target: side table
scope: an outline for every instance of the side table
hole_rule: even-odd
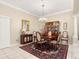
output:
[[[25,44],[31,42],[32,42],[33,36],[33,34],[21,34],[20,37],[20,42],[21,44]]]

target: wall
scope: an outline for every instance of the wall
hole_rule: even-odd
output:
[[[78,36],[78,41],[79,39],[79,16],[77,16],[77,24]]]
[[[56,14],[48,16],[47,15],[48,21],[46,22],[51,21],[60,21],[60,30],[62,33],[63,29],[63,23],[66,22],[67,22],[67,30],[69,34],[69,38],[72,38],[73,34],[74,26],[74,21],[72,12],[65,12],[57,14]]]
[[[13,8],[0,4],[0,16],[7,16],[11,18],[10,21],[11,19],[11,25],[10,23],[11,27],[11,44],[16,44],[19,39],[20,39],[20,35],[21,25],[21,20],[23,19],[30,20],[30,32],[32,33],[34,31],[38,31],[39,29],[39,27],[38,27],[40,24],[39,25],[40,21],[39,23],[37,19],[38,19],[36,16],[30,15],[24,12],[22,12]],[[5,25],[5,27],[6,27],[6,26]],[[6,30],[6,29],[5,28],[5,30]]]
[[[79,35],[79,0],[74,0],[74,2],[73,11],[74,15],[78,15],[76,16],[77,18],[77,25],[78,29],[77,27],[78,33],[78,37]],[[79,37],[78,38],[79,40]]]
[[[73,10],[74,14],[75,14],[79,13],[79,0],[72,0],[74,1]]]

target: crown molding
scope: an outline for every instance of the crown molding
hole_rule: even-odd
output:
[[[52,16],[64,13],[73,11],[73,9],[69,9],[65,10],[53,13],[46,15],[44,16],[47,17]]]
[[[0,4],[2,4],[10,7],[15,9],[26,13],[33,16],[40,17],[36,15],[25,10],[21,8],[15,6],[6,2],[2,1],[0,1]]]

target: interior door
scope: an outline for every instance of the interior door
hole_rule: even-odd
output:
[[[9,47],[10,45],[10,19],[7,17],[1,17],[0,15],[0,49],[3,48]]]

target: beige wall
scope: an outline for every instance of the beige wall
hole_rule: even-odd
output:
[[[78,40],[79,38],[79,15],[77,18],[77,24],[78,36]]]
[[[67,22],[67,29],[69,34],[69,38],[71,38],[73,36],[74,24],[73,16],[72,12],[66,12],[64,13],[60,13],[55,15],[47,16],[49,22],[50,21],[60,21],[60,30],[62,33],[63,29],[63,23],[66,22]]]
[[[75,14],[79,13],[79,0],[74,0],[74,4],[73,9],[74,14]]]
[[[36,16],[30,15],[26,13],[20,11],[7,6],[0,4],[0,16],[7,16],[11,18],[10,21],[11,19],[11,44],[15,44],[17,41],[18,40],[20,39],[20,35],[21,23],[22,18],[23,19],[30,20],[30,32],[37,31],[39,30],[39,27],[38,26],[40,25],[37,19],[38,19]],[[5,30],[6,30],[6,29],[5,28]]]
[[[73,9],[74,15],[78,15],[76,16],[77,18],[77,24],[78,36],[79,36],[79,0],[74,0],[74,8]],[[79,37],[77,38],[79,39]]]

